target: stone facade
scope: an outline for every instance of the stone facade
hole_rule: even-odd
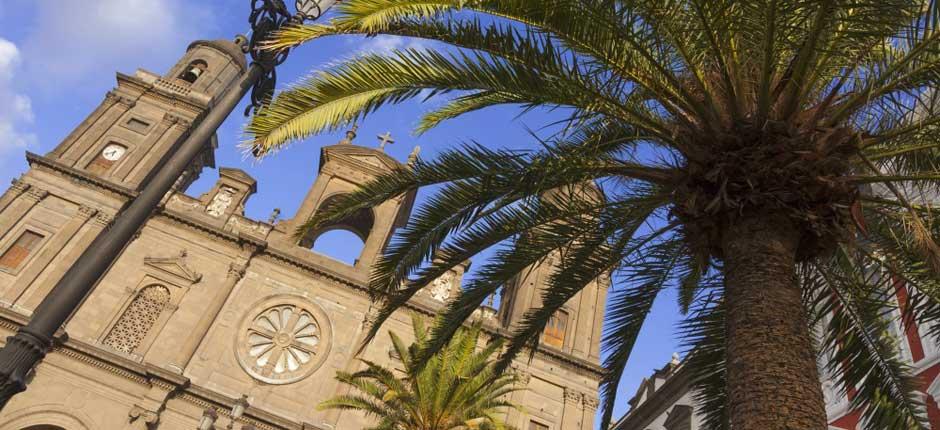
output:
[[[408,221],[414,195],[405,196],[364,211],[297,242],[292,235],[295,227],[341,194],[400,163],[379,150],[353,145],[351,139],[322,149],[318,175],[295,215],[281,222],[250,219],[244,215],[245,203],[258,190],[255,180],[239,169],[220,168],[216,185],[201,197],[188,196],[184,190],[214,159],[215,139],[207,142],[204,151],[60,333],[55,348],[38,367],[28,390],[14,398],[0,414],[0,429],[194,429],[207,409],[218,411],[217,429],[229,426],[231,407],[244,395],[250,406],[234,428],[251,424],[260,429],[360,429],[368,423],[356,413],[315,410],[316,403],[345,391],[334,379],[335,372],[359,367],[355,354],[373,310],[365,290],[371,263],[377,259],[395,228]],[[70,265],[138,191],[247,65],[239,47],[227,41],[201,41],[193,43],[179,63],[163,76],[141,70],[132,75],[117,74],[117,88],[54,150],[47,155],[26,154],[31,168],[0,197],[0,329],[3,339],[21,326]],[[601,280],[572,299],[561,318],[561,337],[515,365],[529,387],[513,397],[526,411],[510,413],[506,420],[521,430],[543,425],[551,430],[587,430],[593,428],[597,399],[600,324],[608,281]],[[536,300],[550,261],[511,285],[500,310],[482,308],[479,313],[490,336],[504,336]],[[456,269],[425,290],[383,328],[409,337],[411,312],[431,316],[459,290],[465,266]],[[309,249],[319,234],[335,228],[350,230],[364,240],[363,251],[354,265],[346,265]],[[387,335],[379,335],[360,357],[394,366]]]

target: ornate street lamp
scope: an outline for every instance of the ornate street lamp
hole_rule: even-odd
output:
[[[157,208],[161,200],[204,148],[204,143],[208,141],[247,93],[251,91],[251,108],[257,109],[272,98],[276,83],[276,66],[287,60],[287,50],[274,53],[259,49],[259,44],[284,25],[299,24],[319,17],[340,0],[297,0],[295,4],[297,14],[291,15],[283,0],[250,0],[251,12],[249,19],[252,32],[251,40],[244,46],[245,38],[238,39],[252,58],[252,65],[222,96],[218,102],[135,198],[116,215],[111,226],[100,233],[38,306],[28,324],[17,331],[0,351],[0,410],[16,394],[25,390],[33,368],[42,360],[52,344],[54,334],[84,300],[111,265]]]

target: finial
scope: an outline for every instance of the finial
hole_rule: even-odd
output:
[[[281,211],[279,208],[274,208],[268,220],[268,224],[273,225],[274,225],[278,222]]]
[[[383,135],[378,135],[377,137],[380,141],[379,149],[384,151],[385,146],[389,144],[393,144],[396,142],[392,139],[391,132],[387,132]]]
[[[417,161],[419,154],[421,150],[420,146],[415,146],[411,153],[409,154],[407,164],[409,166],[413,166]]]
[[[675,365],[679,365],[680,363],[680,357],[678,353],[673,353],[672,355],[672,359],[671,364]]]
[[[345,138],[339,142],[341,144],[352,144],[357,135],[358,128],[358,124],[353,124],[352,128],[346,132]]]

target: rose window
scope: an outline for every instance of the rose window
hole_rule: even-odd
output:
[[[316,307],[287,303],[283,303],[272,306],[264,306],[259,312],[249,314],[249,318],[244,321],[238,342],[238,359],[247,372],[257,379],[274,384],[283,384],[297,381],[305,377],[318,367],[328,351],[328,327],[324,330],[325,315]]]

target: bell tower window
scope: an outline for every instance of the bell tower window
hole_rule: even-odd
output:
[[[205,61],[201,60],[195,60],[187,66],[183,73],[178,78],[191,84],[195,83],[208,69],[208,65]]]
[[[548,345],[558,348],[562,348],[564,343],[567,325],[568,323],[568,312],[559,309],[549,320],[546,325],[543,332],[543,342]]]
[[[351,265],[355,265],[375,224],[375,216],[371,209],[363,208],[347,217],[332,224],[324,226],[317,230],[311,232],[300,242],[300,246],[305,247]],[[327,210],[338,201],[341,195],[335,195],[326,199],[320,206],[319,211]]]

